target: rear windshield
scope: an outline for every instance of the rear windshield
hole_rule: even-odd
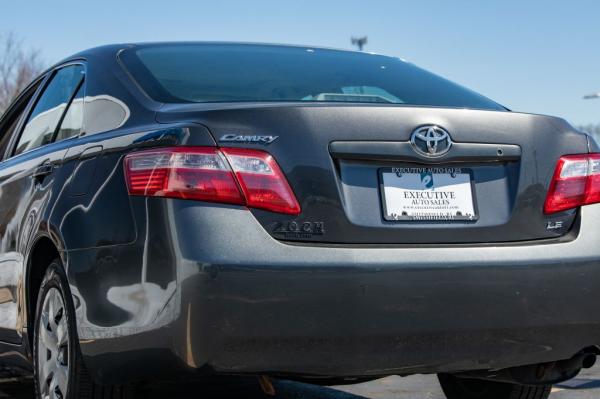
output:
[[[313,48],[260,45],[220,44],[164,44],[160,45],[148,45],[125,51],[121,56],[123,63],[150,97],[160,102],[171,103],[258,102],[338,102],[397,104],[502,110],[500,105],[478,94],[396,58],[370,54]]]

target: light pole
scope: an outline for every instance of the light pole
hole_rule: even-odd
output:
[[[357,38],[353,37],[352,36],[351,41],[353,45],[357,46],[359,51],[363,51],[363,49],[364,45],[368,43],[368,37],[366,36],[362,37]]]

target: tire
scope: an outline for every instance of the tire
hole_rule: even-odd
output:
[[[513,384],[493,381],[470,379],[456,377],[448,374],[441,374],[437,376],[446,398],[451,399],[546,399],[550,396],[552,385],[547,385],[533,386]]]
[[[75,399],[125,399],[129,397],[123,388],[103,386],[95,384],[84,365],[79,345],[75,320],[75,311],[72,298],[60,259],[56,259],[48,267],[40,287],[36,309],[33,346],[35,398],[42,399],[50,398]]]

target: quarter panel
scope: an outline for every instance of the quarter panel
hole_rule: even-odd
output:
[[[132,198],[134,212],[139,232],[137,239],[129,245],[116,246],[69,251],[70,265],[68,275],[73,292],[81,305],[77,310],[79,336],[81,340],[104,338],[115,336],[128,336],[159,328],[173,321],[179,316],[178,309],[173,307],[178,300],[175,294],[177,285],[178,267],[180,259],[177,255],[179,245],[173,235],[171,212],[168,201],[158,198],[138,198]]]
[[[88,181],[90,189],[85,193],[80,195],[70,195],[72,191],[79,192],[83,181],[70,181],[63,192],[63,197],[52,215],[52,222],[63,238],[68,250],[122,244],[132,242],[135,238],[136,232],[129,205],[129,199],[127,194],[120,160],[122,156],[116,152],[106,152],[98,157],[92,176]],[[78,178],[86,178],[79,171],[88,167],[87,160],[73,159],[65,162],[73,164],[74,176]]]

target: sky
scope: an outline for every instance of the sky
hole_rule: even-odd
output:
[[[352,49],[351,36],[368,36],[367,51],[399,57],[479,92],[514,110],[560,116],[577,125],[600,122],[600,100],[583,100],[584,95],[600,91],[600,0],[547,1],[529,0],[476,1],[460,0],[449,1],[305,0],[188,1],[122,0],[76,1],[71,0],[31,1],[2,0],[0,8],[0,33],[13,32],[28,46],[40,50],[45,61],[50,64],[81,50],[108,43],[183,40],[237,41],[300,44]]]

